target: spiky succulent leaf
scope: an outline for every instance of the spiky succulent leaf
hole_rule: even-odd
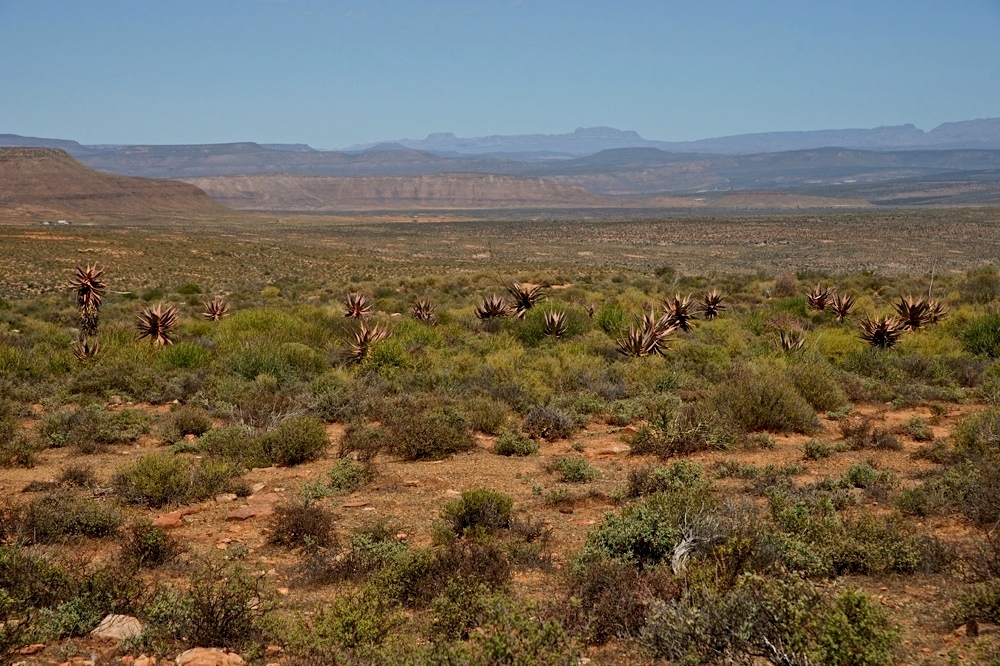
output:
[[[228,316],[229,304],[218,296],[209,301],[203,303],[205,310],[201,316],[210,321],[218,321],[227,316]]]
[[[538,303],[545,300],[546,296],[540,285],[529,285],[516,282],[512,282],[505,287],[513,302],[514,310],[515,315],[519,318],[523,318],[528,310],[533,307]]]
[[[138,339],[150,338],[155,345],[168,345],[173,344],[171,329],[177,324],[177,310],[175,306],[169,306],[164,308],[159,304],[152,308],[144,307],[137,317]]]
[[[411,315],[417,320],[428,323],[433,323],[436,319],[436,315],[435,308],[429,300],[425,299],[417,299],[411,308]]]
[[[361,318],[369,316],[373,310],[372,301],[366,296],[356,292],[349,292],[344,298],[343,303],[345,308],[344,312],[344,316],[348,318]]]
[[[836,317],[837,321],[842,322],[846,320],[853,310],[855,303],[855,297],[851,295],[836,293],[833,297],[831,307]]]
[[[829,303],[831,296],[831,290],[828,288],[823,288],[819,285],[812,288],[807,296],[807,302],[809,307],[820,311],[824,311]]]
[[[366,322],[362,320],[359,325],[358,329],[354,332],[354,341],[351,343],[348,356],[350,360],[356,363],[360,363],[370,356],[373,347],[376,343],[386,339],[392,334],[389,328],[383,324],[377,323],[370,325]]]
[[[779,342],[780,346],[784,351],[793,352],[801,350],[805,342],[805,336],[803,332],[799,330],[792,330],[788,331],[781,331],[779,335]]]
[[[74,277],[69,281],[69,286],[76,294],[77,305],[82,309],[98,309],[107,288],[106,284],[102,279],[105,271],[96,264],[92,266],[88,264],[85,268],[79,266],[75,267]]]
[[[509,307],[505,300],[502,296],[495,294],[489,294],[483,298],[482,303],[476,307],[475,316],[481,320],[485,320],[508,317],[509,312]]]
[[[695,303],[691,295],[683,296],[676,294],[671,298],[663,302],[666,309],[666,324],[680,329],[685,332],[690,330],[695,317],[694,308]]]
[[[703,295],[701,303],[701,310],[705,319],[711,320],[718,316],[722,310],[726,307],[723,303],[724,297],[718,290],[712,289]]]
[[[932,315],[931,315],[929,303],[922,297],[918,298],[900,296],[899,301],[893,305],[904,329],[912,331],[928,325],[931,321]]]
[[[905,330],[903,323],[895,317],[885,316],[874,318],[866,315],[860,322],[861,338],[874,348],[887,349],[895,345]]]
[[[543,322],[543,331],[546,336],[550,336],[558,339],[564,336],[568,330],[566,313],[563,311],[550,311],[544,313]]]
[[[98,340],[83,337],[71,343],[71,350],[74,356],[79,362],[84,363],[96,357],[100,352],[100,345]]]

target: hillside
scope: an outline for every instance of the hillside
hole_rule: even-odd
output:
[[[189,180],[218,201],[232,208],[248,210],[321,212],[326,211],[443,209],[459,209],[463,210],[517,208],[609,207],[620,205],[618,201],[593,194],[581,188],[564,185],[543,179],[484,174],[450,173],[418,176],[348,176],[261,175],[206,178]]]
[[[118,176],[99,172],[82,165],[62,150],[46,148],[0,148],[0,211],[23,214],[132,215],[155,214],[209,214],[225,212],[224,208],[196,187],[187,183]]]

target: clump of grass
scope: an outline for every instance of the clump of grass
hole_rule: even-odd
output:
[[[78,495],[60,493],[46,495],[30,503],[25,509],[19,522],[19,533],[30,542],[49,543],[66,537],[79,536],[95,538],[116,535],[123,521],[122,512],[113,504]]]
[[[707,491],[711,484],[704,477],[704,468],[700,465],[684,461],[679,461],[666,467],[658,466],[652,466],[634,469],[629,472],[626,495],[631,498],[636,498],[660,492],[684,492]]]
[[[577,424],[573,418],[560,410],[549,407],[535,407],[524,418],[523,427],[524,431],[532,437],[550,440],[555,440],[567,438],[576,430]]]
[[[743,366],[734,370],[727,379],[718,386],[711,397],[716,409],[745,431],[754,432],[758,431],[812,433],[818,429],[819,422],[815,412],[783,375],[773,370],[761,370]]]
[[[39,428],[39,434],[43,442],[50,447],[70,446],[85,454],[92,454],[105,450],[107,446],[131,443],[150,430],[151,422],[150,417],[136,410],[123,410],[116,412],[110,412],[97,404],[82,409],[64,410],[47,415],[43,420]]]
[[[124,528],[121,540],[121,555],[124,560],[132,564],[137,568],[159,566],[172,560],[181,550],[180,544],[162,528],[154,525],[150,522],[145,520],[136,520]]]
[[[527,456],[536,453],[539,449],[539,444],[524,434],[515,431],[503,430],[494,442],[493,450],[496,454],[506,456]]]
[[[178,442],[188,435],[200,436],[207,432],[212,426],[211,420],[206,410],[190,405],[184,405],[170,412],[168,416],[157,426],[158,434],[166,441],[172,443]]]
[[[592,481],[600,475],[599,471],[590,464],[587,459],[581,456],[564,456],[551,463],[548,467],[549,471],[560,475],[560,480],[570,483],[584,483]]]

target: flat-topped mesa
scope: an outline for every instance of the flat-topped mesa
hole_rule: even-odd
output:
[[[112,175],[94,170],[81,164],[62,149],[18,147],[0,147],[0,210],[28,215],[61,214],[89,215],[214,214],[225,212],[224,208],[195,186],[188,183]]]

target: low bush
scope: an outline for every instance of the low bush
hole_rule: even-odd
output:
[[[985,356],[991,358],[1000,358],[1000,313],[990,313],[982,316],[972,321],[965,329],[962,334],[962,339],[965,349],[972,354]]]
[[[239,650],[255,644],[260,646],[267,636],[268,617],[274,605],[265,591],[263,577],[250,574],[241,564],[221,561],[202,561],[197,564],[184,588],[162,588],[144,609],[144,613],[154,631],[165,638],[191,645],[225,646]]]
[[[514,499],[504,493],[484,488],[461,492],[461,497],[446,504],[441,511],[441,517],[455,536],[462,536],[468,534],[491,533],[509,527],[511,520],[511,513]]]
[[[113,504],[83,496],[61,493],[47,495],[31,502],[22,513],[18,530],[22,537],[30,542],[49,543],[66,537],[79,536],[97,538],[116,535],[123,521],[122,512]]]
[[[158,434],[165,440],[171,443],[179,442],[187,435],[201,436],[209,430],[212,425],[210,417],[206,411],[198,407],[190,405],[184,405],[170,412],[168,416],[157,426]]]
[[[653,466],[632,469],[629,473],[626,495],[631,498],[636,498],[660,492],[677,493],[700,493],[710,491],[711,483],[704,478],[704,468],[700,465],[684,461],[680,461],[667,467]]]
[[[449,581],[442,592],[432,600],[431,609],[434,619],[434,635],[453,640],[469,640],[470,631],[482,625],[488,618],[492,609],[503,600],[503,595],[495,591],[488,585],[482,582],[471,581],[458,577]]]
[[[535,407],[528,412],[522,425],[524,431],[531,437],[545,439],[550,441],[568,438],[577,428],[577,423],[572,417],[560,410],[549,407]]]
[[[665,458],[699,451],[729,449],[736,441],[736,431],[724,416],[707,410],[704,406],[695,403],[685,405],[677,411],[661,411],[651,416],[650,421],[634,432],[623,437],[630,448],[630,453],[637,455],[652,454]]]
[[[902,446],[897,437],[887,428],[875,427],[873,417],[863,416],[856,418],[847,418],[839,422],[841,432],[845,439],[846,445],[853,450],[873,449],[878,450],[901,450]]]
[[[210,460],[190,461],[184,457],[151,453],[116,471],[111,480],[111,486],[122,501],[154,507],[159,507],[169,504],[196,501],[237,489],[235,483],[238,472],[230,463]]]
[[[515,431],[505,430],[499,434],[494,443],[493,450],[496,454],[506,456],[527,456],[538,452],[539,446],[536,442],[526,435]]]
[[[86,488],[96,485],[96,478],[92,467],[86,464],[78,463],[67,465],[61,473],[58,479],[58,484]]]
[[[933,441],[934,437],[926,421],[915,414],[903,426],[903,431],[916,441],[924,442]]]
[[[325,450],[329,443],[323,423],[314,418],[306,416],[296,416],[284,420],[275,428],[258,435],[255,439],[254,445],[258,447],[266,463],[282,466],[291,466],[317,459]]]
[[[334,465],[327,473],[327,477],[330,488],[339,492],[354,492],[362,488],[374,478],[376,473],[374,467],[369,463],[363,463],[347,457],[337,459]]]
[[[812,433],[818,429],[819,421],[812,408],[785,377],[776,371],[768,369],[759,370],[746,366],[734,369],[726,380],[718,385],[712,396],[712,401],[716,409],[745,431],[752,432],[758,431]]]
[[[470,450],[475,447],[475,441],[469,432],[467,422],[463,416],[450,407],[432,406],[424,409],[395,409],[388,415],[384,422],[393,452],[405,460],[442,459],[456,453]]]
[[[71,446],[77,448],[81,453],[90,454],[104,450],[107,446],[124,444],[133,442],[141,435],[150,431],[151,418],[136,410],[123,410],[116,412],[110,412],[97,405],[93,405],[86,408],[73,410],[64,410],[47,415],[43,420],[39,428],[39,435],[46,446],[53,447]]]
[[[980,457],[995,454],[1000,448],[1000,408],[988,408],[969,415],[961,419],[955,426],[951,433],[951,440],[955,448],[956,454],[963,457]]]
[[[830,456],[833,451],[832,447],[827,442],[815,439],[809,439],[804,444],[804,454],[806,459],[813,460],[819,460]]]
[[[836,373],[833,367],[825,362],[814,361],[794,363],[790,364],[787,370],[787,374],[792,384],[800,395],[817,411],[824,412],[834,412],[848,405],[848,397],[836,379]]]
[[[276,507],[270,527],[269,544],[289,547],[302,547],[307,551],[311,551],[329,546],[334,542],[333,529],[333,517],[330,511],[315,503],[304,503]]]
[[[497,435],[507,423],[510,413],[508,406],[504,403],[496,399],[481,397],[476,397],[466,401],[464,407],[465,417],[471,429],[489,435]]]
[[[347,426],[340,442],[340,457],[353,453],[357,455],[359,462],[371,462],[381,451],[390,447],[391,443],[388,431],[384,428],[371,426],[358,422],[351,422]]]
[[[590,464],[587,459],[581,456],[563,456],[548,464],[548,471],[560,474],[560,480],[569,483],[585,483],[593,480],[600,475],[599,471]]]
[[[833,666],[853,666],[857,665],[876,666],[895,664],[894,651],[900,640],[900,633],[890,620],[885,610],[861,590],[847,590],[839,595],[832,608],[827,611],[823,617],[817,642],[821,663]]]
[[[351,656],[348,651],[372,648],[381,645],[393,630],[402,623],[402,617],[382,598],[368,591],[337,596],[309,617],[298,616],[286,632],[289,651],[309,664],[330,664],[349,663]]]
[[[136,568],[159,566],[172,560],[181,550],[180,544],[162,528],[154,525],[150,522],[145,520],[138,520],[129,524],[124,528],[120,542],[122,559],[130,563]]]
[[[589,532],[577,566],[601,559],[624,561],[643,569],[656,566],[670,559],[674,548],[681,538],[679,522],[685,511],[696,506],[689,496],[658,493],[643,498],[618,512],[606,514],[602,523]]]

